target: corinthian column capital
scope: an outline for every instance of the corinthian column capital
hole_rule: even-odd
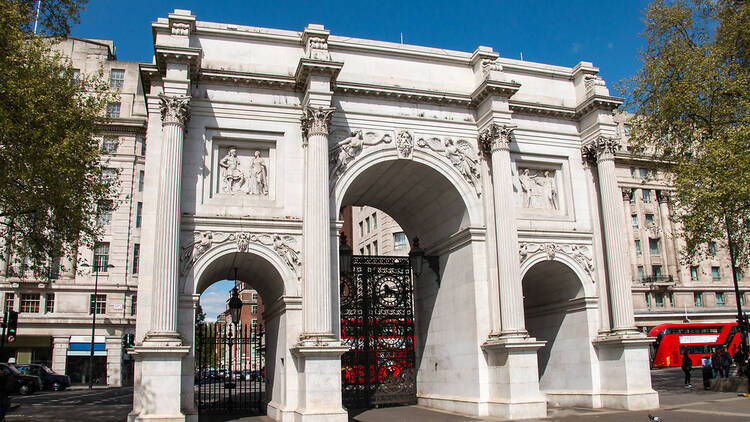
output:
[[[317,134],[328,135],[330,123],[335,108],[305,106],[303,110],[303,115],[301,121],[303,140],[306,144],[308,137]]]
[[[478,140],[479,148],[484,154],[488,155],[497,150],[509,150],[511,140],[511,136],[516,127],[511,125],[501,125],[493,123],[479,134]]]
[[[631,188],[622,188],[622,197],[624,202],[630,202],[633,192]]]
[[[190,109],[189,105],[190,101],[190,96],[174,96],[160,95],[160,105],[162,121],[165,124],[169,123],[176,124],[183,126],[190,119]]]
[[[621,146],[615,137],[599,136],[596,140],[582,147],[582,156],[588,161],[592,163],[596,163],[601,160],[613,159],[616,152],[621,149]]]

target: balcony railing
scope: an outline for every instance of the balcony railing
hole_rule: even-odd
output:
[[[643,283],[674,283],[674,279],[672,275],[662,276],[655,276],[651,275],[653,276],[646,276],[641,278],[640,281]]]

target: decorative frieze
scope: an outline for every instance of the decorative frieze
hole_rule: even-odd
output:
[[[529,257],[538,253],[544,253],[548,260],[554,260],[557,254],[563,254],[571,258],[576,262],[591,276],[594,270],[593,261],[593,254],[590,246],[582,244],[560,244],[549,242],[542,243],[528,242],[521,242],[519,248],[519,259],[521,264],[526,261]]]
[[[274,250],[277,254],[295,274],[299,280],[302,274],[302,261],[300,252],[295,246],[298,241],[297,236],[283,235],[272,233],[248,233],[244,232],[234,233],[205,231],[198,232],[191,242],[181,248],[180,261],[180,276],[185,276],[192,268],[199,258],[213,247],[227,243],[235,243],[238,251],[243,253],[247,252],[250,244],[254,243],[269,247]]]
[[[169,123],[183,125],[190,119],[190,109],[189,105],[190,101],[190,96],[172,96],[160,95],[160,108],[162,121],[165,125]]]
[[[359,130],[355,130],[336,144],[337,145],[329,150],[330,164],[330,178],[334,180],[341,175],[362,151],[367,146],[373,146],[382,143],[390,144],[392,141],[392,135],[388,132],[380,132]]]

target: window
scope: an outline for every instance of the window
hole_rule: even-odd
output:
[[[638,229],[639,227],[638,220],[638,216],[637,214],[633,214],[631,215],[632,221],[632,225],[633,229]]]
[[[724,293],[722,292],[716,292],[715,295],[716,301],[716,305],[719,306],[724,306],[725,304]]]
[[[378,214],[374,213],[372,215],[373,225],[373,229],[377,229],[378,226],[377,215]]]
[[[252,319],[254,320],[251,320],[251,326],[253,330],[253,332],[256,328],[258,324],[257,320],[256,319]]]
[[[111,223],[112,213],[112,202],[107,200],[103,200],[97,204],[97,225],[102,226],[108,225]]]
[[[638,191],[634,189],[630,197],[630,201],[629,202],[631,205],[636,203],[636,191]]]
[[[624,133],[626,137],[629,137],[630,135],[631,129],[631,125],[627,124],[624,124]]]
[[[121,69],[111,69],[110,76],[110,87],[113,89],[121,89],[123,85],[124,80],[125,70]]]
[[[648,179],[649,172],[648,169],[644,168],[639,168],[639,175],[641,179]]]
[[[95,310],[96,314],[104,314],[106,311],[106,295],[102,294],[96,294],[98,295],[90,294],[90,305],[89,314],[93,314]]]
[[[651,307],[650,293],[645,293],[645,297],[646,305],[647,307]]]
[[[708,243],[708,254],[711,256],[716,256],[716,243],[712,241]]]
[[[72,75],[74,83],[77,87],[80,83],[80,70],[78,69],[73,69],[73,73]]]
[[[694,292],[694,306],[697,307],[701,307],[703,306],[702,299],[702,293],[696,292]]]
[[[102,169],[102,179],[106,181],[111,183],[115,183],[117,180],[118,173],[116,169],[110,168],[106,168]]]
[[[631,178],[635,178],[636,174],[636,168],[634,167],[630,167],[630,172]]]
[[[615,132],[617,136],[620,136],[620,128],[618,123],[615,127]]]
[[[659,255],[659,240],[657,239],[649,239],[649,244],[650,254],[653,255]]]
[[[106,117],[111,118],[119,118],[120,114],[120,107],[121,107],[120,103],[108,103],[106,109]]]
[[[135,316],[137,313],[137,294],[133,294],[135,295],[131,295],[131,307],[130,312],[131,316]]]
[[[653,224],[654,224],[654,215],[652,214],[645,214],[645,224],[647,228]]]
[[[641,241],[639,240],[635,240],[635,249],[636,255],[640,255],[642,254],[641,247]]]
[[[103,242],[101,243],[96,243],[94,250],[94,257],[93,261],[94,263],[94,267],[93,269],[95,272],[98,268],[98,272],[107,272],[108,261],[109,247],[109,242]]]
[[[646,189],[643,189],[642,192],[642,197],[643,203],[651,203],[651,191]]]
[[[654,293],[655,303],[656,307],[659,308],[663,308],[664,306],[664,294],[660,292],[656,292],[658,293]]]
[[[376,240],[377,241],[373,241],[373,253],[374,255],[378,255],[379,250],[378,249],[378,241]]]
[[[258,298],[258,294],[256,293],[252,293],[252,300],[258,301],[257,300]]]
[[[252,305],[251,308],[251,314],[255,315],[256,313],[257,315],[258,307],[257,305],[256,305]]]
[[[744,293],[743,295],[742,292],[738,298],[740,306],[740,307],[744,307]]]
[[[365,250],[363,249],[365,248],[360,248],[360,255],[364,255]]]
[[[55,294],[53,293],[49,293],[46,295],[45,304],[45,313],[52,313],[54,312],[55,302]]]
[[[102,143],[102,153],[107,154],[115,154],[120,140],[116,137],[110,136],[104,136]]]
[[[137,202],[136,212],[135,227],[137,228],[141,227],[142,219],[142,209],[143,203],[141,202]]]
[[[146,142],[145,138],[138,137],[136,141],[140,146],[140,156],[145,156],[146,152]]]
[[[138,188],[139,193],[140,192],[143,192],[144,185],[144,181],[145,173],[143,170],[139,171]]]
[[[132,270],[132,274],[133,274],[137,275],[139,270],[139,264],[140,244],[135,243],[133,249],[133,255]]]
[[[366,254],[369,255],[371,254],[371,247],[370,245],[366,245]]]
[[[671,307],[676,307],[677,305],[674,299],[674,296],[672,292],[668,292],[667,296]]]
[[[363,237],[364,235],[364,228],[362,220],[361,222],[360,220],[359,225],[360,237]]]
[[[645,277],[645,273],[644,268],[643,266],[638,266],[637,269],[637,271],[639,279],[643,279]]]
[[[661,277],[662,275],[662,266],[660,265],[652,265],[652,275],[655,277]]]
[[[20,305],[19,309],[20,313],[39,313],[40,307],[40,294],[21,294]]]
[[[715,281],[717,281],[721,279],[720,272],[720,267],[716,266],[712,266],[711,269],[712,275],[712,279]]]
[[[14,297],[15,299],[14,293],[6,293],[5,296],[4,310],[6,311],[13,310],[14,308]]]
[[[407,245],[407,240],[405,234],[406,233],[400,232],[393,234],[394,244],[394,250],[406,249]]]
[[[698,281],[699,279],[699,270],[698,266],[691,266],[690,269],[690,273],[691,281]]]
[[[367,232],[369,234],[371,232],[371,228],[370,219],[368,216],[365,220]]]

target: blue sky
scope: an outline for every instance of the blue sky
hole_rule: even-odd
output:
[[[635,73],[640,66],[637,56],[644,39],[638,36],[643,27],[641,20],[647,0],[605,1],[571,0],[459,1],[394,1],[390,0],[368,1],[264,1],[132,0],[126,1],[90,0],[79,24],[73,28],[72,35],[115,40],[119,60],[151,61],[153,53],[150,23],[177,8],[192,10],[199,20],[295,30],[302,30],[307,23],[323,23],[333,34],[378,40],[398,42],[402,33],[405,43],[472,52],[479,45],[491,46],[504,57],[520,58],[522,52],[525,60],[573,67],[578,61],[590,61],[601,69],[601,74],[609,86]]]
[[[226,302],[229,296],[229,292],[234,286],[234,280],[223,280],[213,284],[202,293],[200,299],[200,303],[207,320],[215,321],[218,314],[222,312],[226,309]]]

